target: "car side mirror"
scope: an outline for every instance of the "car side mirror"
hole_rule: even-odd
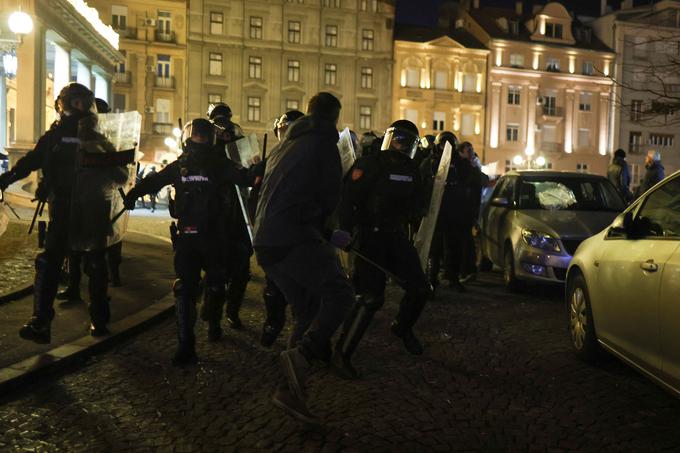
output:
[[[493,206],[500,207],[509,207],[512,205],[511,204],[507,198],[503,197],[496,197],[492,199],[490,204]]]
[[[621,237],[634,238],[636,234],[637,229],[635,223],[632,211],[629,211],[625,213],[620,215],[615,219],[610,228],[608,234],[609,237]]]

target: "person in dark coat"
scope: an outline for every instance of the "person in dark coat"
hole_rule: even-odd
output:
[[[647,154],[645,164],[646,172],[643,180],[636,193],[636,198],[643,194],[652,187],[665,178],[665,171],[663,166],[661,163],[661,154],[657,151],[650,150]]]
[[[625,151],[622,149],[617,149],[614,154],[614,158],[608,168],[607,176],[624,200],[628,202],[632,199],[632,195],[629,188],[631,179],[628,165],[625,159],[626,155]]]

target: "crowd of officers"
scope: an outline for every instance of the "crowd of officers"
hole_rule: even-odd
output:
[[[358,157],[349,171],[343,173],[338,145],[339,99],[328,93],[320,93],[311,98],[306,113],[288,111],[275,122],[274,133],[280,142],[258,162],[240,162],[235,144],[244,135],[226,104],[211,106],[207,117],[189,121],[182,132],[182,152],[178,159],[138,182],[124,197],[125,207],[134,210],[137,199],[171,185],[176,193],[169,212],[176,220],[172,233],[176,279],[174,286],[178,344],[172,363],[179,366],[196,363],[195,325],[198,315],[208,323],[208,341],[220,340],[223,311],[231,328],[242,328],[239,312],[250,275],[250,261],[253,251],[267,278],[263,295],[266,316],[260,343],[271,347],[285,326],[287,306],[291,308],[293,324],[287,347],[280,357],[284,380],[273,393],[272,403],[304,422],[314,421],[306,406],[306,380],[319,364],[329,365],[341,376],[352,380],[360,376],[350,360],[376,312],[383,306],[386,283],[391,279],[405,290],[391,330],[410,354],[421,355],[424,349],[413,331],[428,299],[434,296],[442,262],[452,287],[464,292],[459,277],[474,275],[476,256],[473,234],[478,219],[482,187],[487,183],[471,144],[460,143],[452,132],[420,138],[418,128],[408,120],[396,120],[381,138],[369,133],[354,142]],[[42,169],[51,210],[46,247],[36,260],[34,315],[19,332],[23,338],[48,344],[59,270],[69,250],[68,212],[78,151],[77,123],[91,113],[94,97],[87,88],[72,82],[59,95],[61,117],[36,145],[0,182],[0,190],[34,170]],[[450,143],[453,150],[427,269],[423,269],[412,239],[428,207],[445,144]],[[105,248],[101,247],[83,253],[89,279],[92,335],[104,335],[109,318]],[[338,249],[350,254],[351,267],[339,259]],[[338,329],[341,333],[333,345],[331,341]]]

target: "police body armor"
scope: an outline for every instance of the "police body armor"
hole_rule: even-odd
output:
[[[70,202],[75,181],[76,171],[76,165],[79,149],[78,128],[79,116],[63,117],[58,126],[53,129],[53,135],[43,168],[43,179],[46,186],[50,202]]]

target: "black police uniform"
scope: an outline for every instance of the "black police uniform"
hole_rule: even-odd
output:
[[[176,299],[176,312],[179,346],[173,362],[180,365],[196,361],[194,329],[196,317],[196,300],[198,296],[201,271],[205,271],[205,279],[208,298],[223,301],[225,288],[224,256],[227,219],[224,209],[227,195],[243,174],[234,167],[225,165],[225,160],[218,155],[212,145],[197,144],[188,141],[181,156],[158,173],[144,179],[130,191],[126,198],[126,206],[132,207],[135,199],[149,193],[157,192],[170,183],[175,189],[175,214],[178,219],[178,233],[175,246],[174,265],[177,278],[173,288]]]
[[[407,335],[413,336],[412,329],[423,309],[427,293],[427,282],[416,251],[407,236],[407,226],[415,218],[422,217],[423,201],[423,189],[419,170],[415,162],[406,155],[394,150],[388,150],[359,159],[352,168],[346,181],[340,209],[340,228],[346,231],[357,230],[358,248],[361,253],[392,272],[401,280],[405,291],[392,331],[403,338]],[[340,356],[347,364],[374,315],[383,306],[386,275],[371,264],[357,256],[355,263],[354,284],[357,295],[355,303],[344,325],[343,332],[336,346],[336,357]],[[414,354],[420,351],[411,350]]]

